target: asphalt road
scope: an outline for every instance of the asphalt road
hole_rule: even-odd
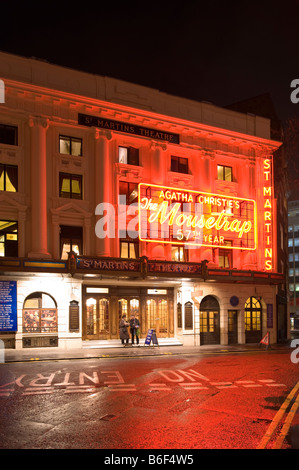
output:
[[[121,358],[103,357],[98,359],[53,361],[0,364],[0,449],[141,449],[299,449],[298,431],[299,427],[299,365],[291,361],[289,352],[256,352],[201,355],[170,355],[151,357],[131,357]]]

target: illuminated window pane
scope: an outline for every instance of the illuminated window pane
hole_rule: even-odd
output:
[[[59,152],[62,154],[72,155],[77,156],[81,156],[82,154],[82,139],[68,136],[60,136],[59,139]]]

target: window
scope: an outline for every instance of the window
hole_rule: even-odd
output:
[[[76,199],[82,199],[82,176],[80,175],[76,175],[65,173],[60,173],[59,176],[59,191],[60,197]]]
[[[188,159],[186,158],[174,156],[171,156],[171,171],[181,173],[188,174]]]
[[[76,156],[82,156],[82,139],[73,137],[59,135],[59,153],[64,154]]]
[[[139,164],[139,149],[138,149],[131,147],[119,147],[119,163],[134,165],[138,166]]]
[[[187,262],[188,260],[188,252],[186,248],[183,247],[185,246],[172,246],[171,249],[171,260],[174,261],[183,262]]]
[[[45,293],[41,292],[35,292],[31,294],[25,299],[23,311],[23,332],[35,332],[39,333],[42,332],[48,333],[53,332],[58,332],[57,319],[57,306],[55,300],[49,295]]]
[[[290,255],[289,253],[289,261],[291,262],[295,261],[295,262],[299,261],[299,253],[294,253],[296,254],[291,253]]]
[[[217,165],[217,176],[218,180],[229,181],[233,181],[233,179],[232,168],[230,167],[219,165]]]
[[[68,252],[73,251],[78,255],[82,254],[83,237],[82,234],[82,227],[64,226],[60,226],[60,255],[61,259],[68,259]]]
[[[17,127],[3,124],[0,124],[0,143],[5,144],[14,145],[18,145],[18,129]]]
[[[121,196],[125,196],[126,198],[126,205],[129,205],[133,203],[137,203],[138,201],[138,186],[136,183],[132,183],[121,181],[119,183],[119,195]]]
[[[0,220],[0,256],[5,257],[3,256],[10,257],[18,257],[18,223],[15,221],[10,221]]]
[[[224,248],[219,248],[219,267],[224,268],[232,268],[232,250],[230,249],[226,249],[223,247]],[[225,241],[225,245],[228,246],[232,246],[232,242],[230,241]]]
[[[0,164],[0,190],[2,191],[17,192],[18,190],[18,167],[13,165]]]
[[[139,258],[139,243],[138,241],[126,240],[121,240],[120,243],[120,257],[123,258],[132,258],[134,259]]]

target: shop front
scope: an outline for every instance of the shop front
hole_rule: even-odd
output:
[[[173,337],[174,333],[173,310],[173,288],[165,288],[163,289],[155,288],[120,286],[100,286],[83,285],[83,325],[82,340],[107,340],[119,338],[119,321],[124,314],[128,321],[132,315],[138,316],[140,323],[140,329],[141,337],[145,337],[147,333],[148,329],[155,329],[158,337],[163,338]]]

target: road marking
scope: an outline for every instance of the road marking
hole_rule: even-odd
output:
[[[111,392],[120,391],[137,391],[136,388],[137,387],[133,384],[115,384],[113,385],[108,385],[108,387]]]
[[[209,388],[201,385],[203,384],[196,382],[193,382],[189,383],[179,383],[180,386],[186,390],[196,390],[207,389]]]
[[[268,429],[257,448],[258,449],[265,449],[274,432],[276,428],[282,419],[287,409],[298,390],[299,388],[299,382],[297,382],[297,383],[291,391],[274,417]],[[298,396],[295,403],[293,406],[293,408],[296,403],[296,410],[298,406],[297,402],[298,400]],[[282,442],[279,439],[279,443],[281,446]],[[290,416],[292,416],[294,412],[292,412]],[[286,426],[288,425],[289,421],[288,421]],[[285,428],[284,433],[286,429],[287,428]]]
[[[288,432],[295,414],[296,413],[299,406],[299,395],[298,395],[295,402],[292,407],[288,414],[283,427],[281,430],[279,435],[274,444],[272,448],[275,449],[280,449],[285,438]]]

